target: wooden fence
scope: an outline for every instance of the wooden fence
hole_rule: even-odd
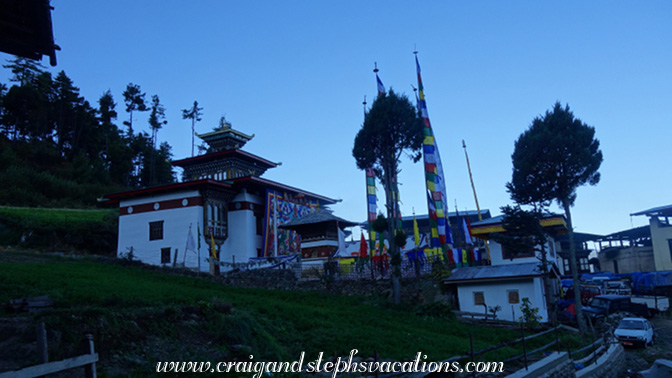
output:
[[[94,350],[94,345],[92,335],[88,334],[85,337],[86,348],[89,353],[59,361],[52,362],[48,362],[46,333],[43,322],[37,329],[37,336],[38,354],[43,363],[18,370],[0,373],[0,378],[31,378],[64,371],[75,368],[84,367],[85,378],[96,378],[96,363],[99,360],[98,355]]]

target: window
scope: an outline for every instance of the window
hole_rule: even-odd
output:
[[[170,262],[170,260],[171,248],[161,248],[161,264],[169,264]]]
[[[484,292],[480,291],[476,292],[473,292],[474,300],[474,305],[485,305]]]
[[[670,255],[671,260],[672,258],[672,239],[667,239],[668,243],[668,248]]]
[[[570,263],[569,259],[563,258],[563,262],[564,272],[566,273],[571,271]]]
[[[164,221],[156,221],[154,222],[149,222],[149,239],[150,241],[155,240],[162,240],[163,238],[163,225]]]
[[[579,266],[580,264],[579,270],[582,271],[590,271],[588,259],[584,257],[579,259]]]
[[[517,304],[520,302],[519,299],[519,294],[518,290],[508,290],[507,293],[508,299],[508,303],[511,304]]]
[[[210,201],[205,204],[205,213],[206,235],[208,236],[212,233],[215,238],[226,239],[227,235],[227,221],[226,223],[227,215],[223,203],[218,201]]]

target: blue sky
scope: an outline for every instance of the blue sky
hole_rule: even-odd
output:
[[[181,119],[181,111],[197,100],[204,109],[203,121],[196,126],[198,132],[209,132],[224,114],[236,129],[256,136],[245,149],[283,165],[268,172],[264,177],[344,201],[332,208],[343,218],[358,221],[366,219],[364,173],[357,169],[351,153],[354,138],[363,121],[362,101],[365,95],[370,105],[376,93],[373,65],[377,62],[383,84],[411,97],[415,80],[414,48],[419,51],[428,109],[443,161],[451,210],[456,202],[460,210],[475,208],[461,141],[466,141],[480,205],[495,214],[510,201],[503,185],[510,179],[513,144],[518,135],[557,101],[568,103],[576,116],[595,128],[604,156],[599,185],[580,188],[573,212],[576,231],[605,234],[647,223],[643,216],[630,218],[629,213],[672,203],[669,193],[672,182],[669,146],[672,134],[672,1],[464,2],[440,1],[409,2],[393,1],[125,1],[52,0],[54,35],[62,50],[57,53],[58,65],[51,72],[65,71],[88,101],[96,103],[101,94],[110,88],[118,105],[118,125],[129,116],[124,111],[122,92],[129,82],[139,84],[148,97],[157,93],[167,110],[168,123],[158,136],[172,145],[175,159],[191,155],[190,122]],[[400,177],[403,214],[426,213],[422,165],[404,161]],[[148,130],[146,113],[134,116],[134,128]],[[9,70],[0,71],[0,81],[7,82]]]

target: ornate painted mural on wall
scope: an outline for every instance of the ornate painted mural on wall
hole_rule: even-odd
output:
[[[274,223],[277,219],[277,225],[285,224],[302,217],[319,208],[318,202],[305,200],[305,198],[293,198],[286,193],[282,193],[271,190],[266,190],[266,208],[264,228],[264,244],[263,255],[266,257],[287,255],[287,254],[300,252],[300,237],[295,231],[278,229],[277,241],[278,253],[275,253],[275,234],[276,228]]]

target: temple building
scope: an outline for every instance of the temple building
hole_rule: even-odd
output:
[[[131,255],[146,263],[156,265],[180,265],[205,272],[239,265],[298,258],[301,248],[300,236],[294,231],[277,227],[339,202],[334,199],[260,177],[269,169],[276,168],[278,164],[242,150],[246,143],[254,137],[233,129],[228,122],[221,129],[198,136],[209,146],[208,153],[172,162],[174,166],[183,168],[183,181],[178,183],[106,195],[107,201],[118,201],[120,211],[117,256]]]

